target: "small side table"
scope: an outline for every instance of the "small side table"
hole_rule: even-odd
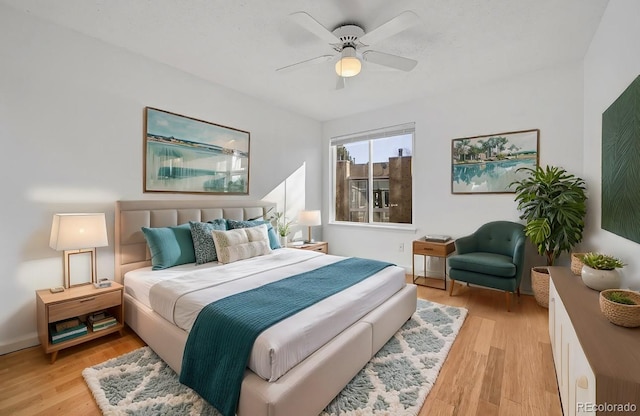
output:
[[[116,282],[111,282],[111,286],[99,289],[90,284],[68,288],[63,292],[51,293],[48,289],[36,291],[37,317],[37,325],[39,340],[46,354],[51,353],[51,364],[56,361],[58,351],[115,332],[119,332],[121,336],[124,324],[123,286]],[[50,324],[70,318],[77,317],[84,321],[87,315],[102,310],[106,310],[117,319],[117,324],[112,327],[95,332],[89,328],[86,334],[54,344],[51,340]]]
[[[412,265],[413,283],[423,286],[431,287],[439,289],[446,290],[447,286],[446,269],[446,258],[455,251],[455,244],[454,240],[449,240],[445,242],[440,242],[426,241],[423,237],[422,239],[414,240],[412,246]],[[428,257],[437,257],[445,259],[444,264],[443,277],[444,287],[431,286],[427,284],[427,278],[438,279],[438,278],[427,276],[426,259]],[[423,265],[425,276],[416,276],[415,271],[415,255],[423,255]],[[424,279],[424,283],[419,283],[419,279]]]
[[[328,242],[317,241],[315,242],[300,244],[290,244],[286,246],[289,248],[293,248],[305,250],[316,251],[326,254],[328,253]]]

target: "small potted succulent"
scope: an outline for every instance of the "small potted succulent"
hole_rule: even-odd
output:
[[[629,290],[619,289],[609,289],[600,292],[600,309],[610,322],[623,327],[636,327],[640,326],[640,293]]]
[[[585,254],[582,258],[583,265],[581,274],[583,282],[592,289],[600,291],[608,289],[616,289],[620,287],[620,276],[617,269],[626,266],[620,259],[601,253],[591,252]]]

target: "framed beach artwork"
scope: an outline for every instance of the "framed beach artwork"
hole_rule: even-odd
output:
[[[249,194],[249,150],[250,132],[243,131],[149,107],[145,107],[144,160],[144,192],[200,193],[207,194]]]
[[[519,168],[525,167],[534,168],[538,165],[539,129],[527,130],[456,139],[452,139],[452,149],[451,192],[455,194],[502,193],[513,193],[514,191],[509,185],[527,176],[526,172],[518,172]]]

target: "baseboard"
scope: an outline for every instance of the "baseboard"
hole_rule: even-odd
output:
[[[39,345],[40,343],[37,334],[33,334],[19,340],[7,343],[0,344],[0,355],[4,355],[13,352]]]

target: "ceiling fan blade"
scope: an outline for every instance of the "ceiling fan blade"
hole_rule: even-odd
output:
[[[363,59],[366,61],[404,71],[410,71],[419,63],[415,60],[399,56],[376,51],[368,50],[363,53]]]
[[[330,31],[317,21],[311,16],[305,12],[297,12],[290,15],[290,18],[297,24],[303,28],[307,30],[321,39],[330,44],[341,43],[341,41]]]
[[[360,42],[366,45],[371,45],[383,39],[390,37],[415,25],[420,21],[419,16],[412,11],[405,11],[387,22],[367,33],[358,39]]]
[[[344,88],[345,86],[345,78],[338,75],[337,77],[336,84],[336,90],[340,90]]]
[[[309,66],[326,62],[332,59],[334,57],[331,55],[323,55],[303,61],[286,66],[276,69],[276,72],[287,72],[291,70],[295,70],[303,68]]]

